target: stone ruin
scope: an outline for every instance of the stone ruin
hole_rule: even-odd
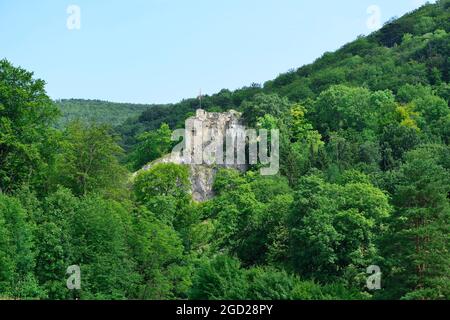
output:
[[[171,163],[189,166],[193,200],[198,202],[202,202],[211,198],[214,194],[212,188],[216,172],[220,167],[233,168],[244,172],[247,168],[247,164],[238,164],[236,160],[232,163],[227,161],[223,146],[226,144],[226,136],[227,130],[231,130],[235,134],[245,134],[245,130],[241,119],[241,115],[238,111],[231,110],[222,113],[212,112],[208,112],[202,109],[198,109],[195,116],[188,118],[185,123],[185,129],[183,129],[183,142],[179,145],[180,149],[173,152],[144,166],[141,170],[147,170],[159,163]],[[223,161],[217,161],[215,160],[222,157]]]

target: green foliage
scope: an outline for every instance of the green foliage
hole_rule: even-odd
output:
[[[326,286],[322,286],[311,281],[301,281],[297,276],[289,274],[285,271],[272,268],[264,268],[258,267],[247,269],[243,269],[237,259],[224,255],[219,255],[211,260],[204,262],[197,270],[189,297],[192,299],[205,300],[234,300],[238,299],[261,300],[308,300],[331,299],[362,299],[366,296],[348,289],[344,286],[339,284],[334,284]]]
[[[33,269],[35,265],[35,261],[32,230],[33,226],[29,223],[27,213],[16,199],[0,194],[0,296],[5,295],[20,299],[35,299],[45,297],[45,292],[36,285],[36,280],[33,274]]]
[[[340,85],[341,86],[333,86],[321,93],[314,104],[314,122],[323,134],[332,131],[338,131],[342,129],[352,129],[360,132],[364,129],[370,129],[374,131],[379,131],[381,126],[385,124],[395,111],[396,107],[394,96],[388,92],[375,92],[373,93],[366,89],[360,88],[353,88]]]
[[[255,126],[257,122],[258,118],[262,117],[267,114],[276,117],[278,117],[289,108],[289,103],[287,99],[278,97],[276,94],[272,94],[268,95],[264,94],[258,94],[250,101],[244,101],[241,107],[244,111],[243,112],[243,117],[247,124],[251,127]]]
[[[249,285],[247,297],[256,300],[288,300],[293,298],[292,295],[295,287],[300,284],[297,277],[288,275],[285,271],[280,271],[273,268],[251,268],[247,274],[247,281]],[[298,297],[298,299],[304,299],[308,298],[304,296],[302,297]]]
[[[295,185],[300,177],[308,172],[315,165],[320,166],[323,159],[325,145],[319,132],[315,130],[310,122],[306,118],[308,111],[305,107],[299,104],[294,104],[284,118],[284,123],[280,124],[281,134],[281,143],[280,150],[281,154],[280,161],[280,171],[288,178],[290,185]]]
[[[267,177],[257,176],[250,172],[243,176],[233,170],[224,170],[218,171],[215,187],[218,196],[211,201],[211,210],[207,215],[213,219],[215,227],[214,235],[215,241],[218,250],[226,249],[236,255],[246,264],[250,265],[266,262],[272,242],[276,240],[276,234],[288,212],[293,201],[292,192],[285,178],[279,177]]]
[[[292,259],[293,267],[299,274],[308,278],[326,281],[332,280],[336,277],[344,277],[347,269],[356,268],[360,274],[377,258],[376,239],[378,233],[383,230],[383,221],[391,212],[387,196],[380,190],[368,183],[352,182],[341,185],[327,183],[319,175],[312,175],[301,179],[299,184],[294,207],[288,221],[289,237],[289,254]],[[348,281],[356,281],[355,275]]]
[[[448,59],[450,29],[449,22],[448,0],[444,0],[434,4],[429,4],[400,18],[391,21],[378,31],[366,37],[359,37],[354,41],[347,44],[335,52],[328,52],[311,64],[280,74],[276,79],[265,82],[263,86],[256,84],[233,91],[223,90],[216,94],[202,98],[202,107],[207,110],[225,110],[234,109],[242,111],[249,125],[253,126],[258,118],[268,114],[278,117],[289,105],[284,98],[296,103],[316,98],[329,88],[336,85],[344,85],[348,87],[361,87],[374,91],[371,95],[375,95],[369,103],[363,89],[351,90],[356,96],[346,96],[340,99],[346,103],[352,102],[347,112],[341,107],[333,105],[326,108],[338,109],[349,115],[350,119],[342,118],[332,119],[335,114],[323,114],[325,118],[330,116],[330,125],[338,125],[341,120],[343,125],[360,127],[362,123],[373,119],[370,111],[379,111],[377,105],[388,106],[392,104],[389,95],[385,90],[389,90],[395,94],[402,92],[398,99],[401,103],[411,102],[404,100],[404,86],[419,88],[433,89],[437,95],[448,101],[448,93],[447,84],[449,80]],[[137,143],[136,138],[140,133],[158,129],[162,123],[167,123],[172,129],[183,125],[185,119],[200,106],[197,99],[186,99],[174,105],[156,106],[146,111],[137,119],[131,119],[118,128],[124,139],[124,144],[129,147]],[[315,129],[322,133],[322,123],[315,123]],[[377,102],[376,94],[388,97]],[[354,108],[361,105],[362,109],[360,115]],[[355,98],[361,96],[361,102]]]
[[[134,170],[138,170],[139,169],[146,164],[161,157],[169,152],[171,148],[172,144],[171,138],[172,134],[171,130],[167,124],[163,123],[159,129],[155,131],[146,132],[138,136],[138,143],[132,153],[131,153],[129,161],[131,162]]]
[[[212,260],[205,263],[198,267],[196,275],[194,275],[193,285],[189,296],[191,299],[202,300],[235,300],[244,299],[246,294],[248,284],[245,280],[245,277],[241,270],[240,262],[237,260],[224,255],[221,255]]]
[[[184,249],[181,239],[174,229],[155,218],[151,215],[143,213],[135,218],[134,226],[135,232],[132,241],[133,252],[137,262],[139,272],[142,276],[142,283],[139,285],[138,298],[143,299],[169,299],[177,297],[181,297],[179,292],[184,293],[183,286],[188,286],[189,282],[189,271],[187,267],[183,262],[184,258],[183,253]]]
[[[39,249],[36,259],[36,267],[35,272],[40,284],[47,291],[49,299],[64,299],[73,298],[72,294],[66,287],[66,270],[71,265],[79,265],[82,273],[82,290],[75,294],[82,299],[121,299],[134,294],[136,283],[139,278],[128,242],[128,238],[133,229],[131,217],[128,213],[129,208],[112,200],[106,200],[100,197],[93,195],[77,199],[68,189],[59,189],[44,200],[40,208],[34,208],[35,214],[34,218],[36,226],[35,232],[36,244]]]
[[[189,193],[190,187],[189,175],[187,167],[173,164],[157,164],[147,171],[140,172],[135,179],[133,188],[137,202],[147,207],[150,211],[156,213],[159,219],[168,223],[172,224],[177,217],[190,201],[190,197]]]
[[[77,210],[72,229],[73,245],[77,249],[74,253],[73,261],[80,266],[82,274],[82,288],[80,295],[82,299],[123,299],[132,294],[134,287],[139,279],[139,275],[134,271],[135,263],[128,246],[128,236],[132,230],[132,222],[127,207],[113,200],[105,200],[97,196],[88,196],[81,201]]]
[[[182,197],[186,195],[189,189],[188,167],[169,163],[167,164],[157,164],[148,170],[138,174],[134,183],[134,188],[136,196],[139,201],[144,202],[147,200],[159,195],[163,196]]]
[[[391,218],[389,232],[384,249],[391,272],[388,278],[388,285],[385,290],[387,295],[392,298],[419,299],[448,299],[450,295],[449,278],[449,260],[450,262],[448,235],[450,228],[449,221],[450,209],[448,199],[448,182],[450,178],[448,164],[444,162],[441,155],[445,154],[448,159],[449,147],[433,146],[425,146],[408,153],[404,162],[396,172],[396,183],[394,189],[393,201],[397,211]]]
[[[189,178],[189,170],[187,166],[176,165],[171,163],[165,164],[161,163],[155,165],[146,171],[139,172],[135,179],[133,188],[137,203],[144,206],[150,211],[152,216],[172,227],[178,232],[182,240],[186,250],[188,251],[195,245],[196,231],[199,227],[200,217],[201,213],[196,206],[192,203],[190,191],[191,184]]]

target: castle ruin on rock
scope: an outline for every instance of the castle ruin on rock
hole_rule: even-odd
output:
[[[192,195],[194,200],[200,202],[208,200],[213,196],[213,192],[212,188],[216,172],[219,167],[233,168],[242,171],[247,170],[247,165],[236,160],[234,147],[236,137],[240,135],[245,135],[245,131],[241,119],[241,114],[233,110],[221,113],[213,112],[208,112],[202,109],[198,109],[195,116],[188,118],[185,123],[185,129],[180,130],[179,138],[183,137],[183,141],[175,148],[173,152],[143,167],[143,170],[147,170],[156,164],[161,163],[172,163],[189,166],[190,174],[190,179],[192,186]],[[225,150],[224,146],[231,143],[233,145],[232,152],[232,157]]]

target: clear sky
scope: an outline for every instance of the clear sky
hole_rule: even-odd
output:
[[[253,83],[263,83],[290,69],[312,62],[326,51],[332,51],[353,40],[359,35],[371,33],[366,21],[372,16],[367,10],[372,5],[379,6],[381,23],[394,16],[400,16],[426,2],[419,0],[176,0],[40,0],[0,0],[0,58],[6,58],[14,64],[35,72],[36,76],[47,81],[47,91],[52,98],[75,98],[98,99],[121,102],[156,103],[176,102],[182,99],[197,96],[200,88],[208,95],[217,92],[223,88],[234,89]],[[68,5],[77,5],[80,9],[80,29],[71,30],[67,27]]]

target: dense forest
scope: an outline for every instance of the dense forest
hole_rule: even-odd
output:
[[[148,105],[125,103],[116,103],[98,100],[68,99],[57,100],[56,103],[61,112],[61,116],[58,122],[58,127],[63,128],[69,123],[76,120],[80,120],[87,122],[102,124],[108,124],[112,126],[118,126],[130,118],[137,118],[141,113],[154,106],[155,105]]]
[[[200,107],[198,99],[187,99],[172,105],[133,106],[81,100],[51,101],[45,90],[45,81],[33,78],[33,74],[6,60],[0,61],[0,298],[13,299],[450,299],[450,111],[449,107],[450,89],[450,0],[440,0],[391,21],[378,31],[366,37],[362,36],[333,53],[326,53],[313,63],[288,72],[262,85],[254,84],[235,91],[224,90],[202,99],[202,107],[209,111],[239,110],[250,127],[280,129],[280,173],[275,176],[260,176],[257,169],[243,173],[229,169],[220,169],[214,181],[215,198],[202,203],[191,201],[188,167],[172,164],[159,164],[139,174],[131,184],[130,175],[143,165],[162,156],[171,150],[170,134]],[[68,290],[66,269],[72,265],[81,266],[81,290]],[[367,267],[379,265],[382,275],[379,291],[366,288]]]

